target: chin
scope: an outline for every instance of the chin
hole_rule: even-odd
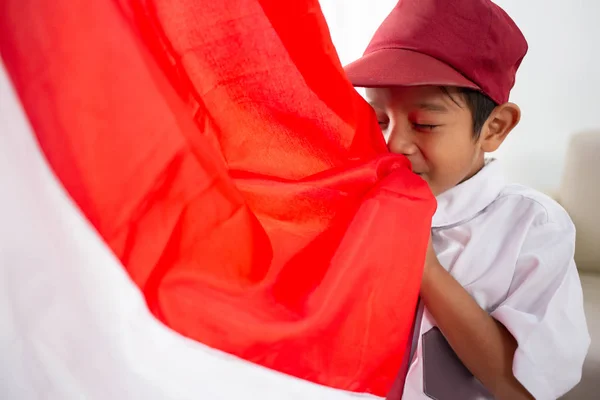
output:
[[[431,183],[428,177],[425,173],[423,173],[413,172],[426,182],[432,192],[434,192],[434,195],[437,195],[437,193],[435,193],[435,185]]]
[[[441,194],[447,190],[447,188],[442,187],[433,183],[423,176],[420,177],[427,183],[429,188],[434,196],[436,196],[436,197]]]

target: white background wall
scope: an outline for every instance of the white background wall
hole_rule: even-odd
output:
[[[529,51],[520,69],[510,100],[521,106],[523,116],[520,124],[495,155],[502,160],[509,179],[546,191],[554,191],[560,183],[566,147],[572,133],[593,128],[600,129],[600,32],[600,0],[496,0],[497,4],[504,8],[520,27],[529,43]],[[322,7],[330,26],[332,37],[344,65],[359,57],[379,24],[398,0],[321,0]]]

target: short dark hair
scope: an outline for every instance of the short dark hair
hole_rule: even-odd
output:
[[[473,121],[473,133],[474,139],[478,139],[481,133],[483,126],[497,105],[490,97],[478,90],[469,88],[457,88],[471,112]],[[442,87],[442,89],[456,104],[456,100],[452,96],[446,87]]]

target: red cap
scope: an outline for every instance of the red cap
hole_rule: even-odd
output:
[[[414,86],[421,85],[454,86],[478,89],[499,104],[507,102],[515,80],[516,72],[528,48],[525,38],[514,22],[499,6],[488,0],[400,0],[390,14],[377,30],[362,58],[346,66],[345,70],[354,86],[364,87]]]

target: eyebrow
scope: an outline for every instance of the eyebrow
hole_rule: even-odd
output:
[[[444,113],[449,111],[449,110],[445,105],[433,103],[424,102],[422,103],[418,103],[414,105],[418,108],[429,111],[435,112],[439,112]],[[372,101],[368,101],[368,103],[372,108],[377,109],[381,109],[382,107],[378,104],[377,103]]]
[[[422,103],[416,104],[417,107],[421,109],[430,111],[435,112],[448,112],[448,108],[445,106],[440,104],[430,103],[424,102],[426,103]]]

